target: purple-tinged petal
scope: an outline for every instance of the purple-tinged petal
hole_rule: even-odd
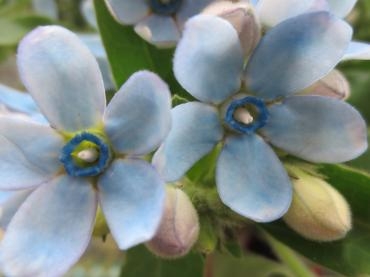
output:
[[[105,108],[105,93],[102,77],[96,60],[89,50],[78,38],[75,34],[59,26],[46,26],[37,28],[26,36],[21,42],[18,49],[18,65],[22,81],[35,100],[40,109],[52,126],[59,130],[68,131],[76,131],[88,128],[93,127],[101,122],[101,118]]]
[[[246,217],[258,222],[267,222],[275,220],[284,215],[290,205],[292,197],[292,188],[290,180],[283,166],[273,151],[259,136],[252,134],[232,137],[228,137],[226,141],[217,163],[216,180],[218,190],[221,200],[229,207],[236,212]]]
[[[0,189],[5,190],[10,190],[27,188],[36,186],[48,180],[56,174],[61,165],[59,161],[59,152],[62,148],[63,144],[63,140],[61,136],[48,126],[10,116],[0,116],[0,170],[1,174]]]
[[[136,24],[147,15],[149,14],[149,6],[147,0],[104,0],[113,16],[120,22],[124,24]]]
[[[125,250],[131,247],[151,239],[155,234],[161,219],[164,206],[165,196],[164,183],[158,174],[151,165],[144,161],[131,159],[118,159],[112,164],[100,178],[98,182],[99,196],[99,201],[111,232],[119,247]]]
[[[107,108],[105,116],[105,129],[114,147],[117,151],[122,153],[139,155],[149,153],[159,146],[167,135],[170,129],[171,123],[170,111],[171,107],[170,93],[167,85],[155,74],[148,71],[141,71],[132,75],[111,100]]]
[[[216,16],[204,15],[198,15],[187,21],[182,39],[179,42],[175,53],[174,62],[174,72],[177,79],[182,86],[191,94],[196,98],[205,102],[220,103],[239,89],[241,84],[241,76],[243,64],[243,53],[238,36],[237,32],[229,22]]]
[[[357,1],[358,0],[326,0],[329,4],[330,8],[330,11],[336,15],[337,16],[342,18],[348,15],[349,13],[353,8]]]
[[[186,21],[191,17],[197,14],[201,13],[202,10],[207,6],[213,2],[215,1],[213,0],[183,0],[183,2],[181,6],[181,9],[177,12],[176,17],[177,22],[181,29],[183,28]]]
[[[94,223],[97,205],[96,193],[86,179],[69,177],[64,174],[43,185],[33,192],[21,206],[10,222],[0,247],[0,263],[3,273],[7,276],[36,276],[40,277],[61,276],[80,258],[89,243]]]
[[[180,37],[180,32],[173,18],[168,16],[164,16],[152,14],[135,25],[135,30],[137,34],[147,41],[159,47],[170,47],[175,46]]]
[[[309,86],[326,75],[334,68],[344,55],[352,36],[352,28],[345,22],[332,16],[326,12],[311,13],[305,14],[284,21],[271,30],[263,37],[252,56],[248,64],[246,71],[246,78],[250,88],[257,96],[267,99],[272,99],[293,94]]]
[[[197,102],[191,102],[179,105],[172,109],[172,128],[167,138],[155,154],[153,158],[153,163],[165,180],[170,182],[180,179],[193,164],[213,149],[218,142],[222,139],[223,133],[223,129],[216,109],[212,106]]]
[[[342,59],[342,61],[345,60],[370,60],[370,45],[369,43],[354,41],[352,41],[346,51]]]
[[[364,152],[367,148],[367,136],[366,125],[360,114],[352,107],[343,101],[327,97],[317,96],[296,96],[285,99],[281,104],[275,104],[269,108],[270,118],[268,122],[261,130],[263,135],[274,145],[293,155],[312,162],[318,162],[337,163],[347,161],[355,158]]]

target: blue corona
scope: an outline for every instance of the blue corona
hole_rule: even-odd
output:
[[[166,1],[162,0],[149,0],[149,3],[151,8],[153,12],[157,14],[162,15],[170,16],[174,14],[180,9],[182,2],[182,0],[170,0]]]

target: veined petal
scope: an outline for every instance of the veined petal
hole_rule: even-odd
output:
[[[159,146],[169,132],[171,124],[170,110],[171,108],[169,87],[155,74],[147,71],[142,71],[133,74],[114,96],[108,105],[105,116],[105,125],[106,131],[115,149],[120,152],[127,154],[133,154],[137,155],[149,153]]]
[[[339,0],[341,1],[335,0],[325,0],[329,3],[330,9],[330,11],[336,15],[337,16],[342,18],[348,15],[349,13],[353,8],[357,1],[358,0]]]
[[[229,207],[236,212],[246,217],[258,222],[267,222],[275,220],[284,215],[290,205],[292,196],[292,188],[290,180],[280,161],[270,147],[256,134],[228,137],[224,146],[217,163],[216,180],[218,190],[221,200]]]
[[[356,41],[351,41],[348,48],[347,49],[345,54],[342,59],[342,61],[345,60],[354,60],[352,59],[359,60],[370,60],[370,44],[368,43]]]
[[[243,54],[237,32],[230,23],[216,16],[204,15],[198,15],[187,21],[182,38],[179,42],[175,52],[174,63],[174,72],[177,79],[182,86],[191,94],[196,98],[205,102],[220,103],[235,92],[240,88],[243,63]]]
[[[181,8],[176,14],[176,18],[177,22],[181,29],[183,29],[185,22],[191,17],[199,13],[207,6],[213,2],[215,1],[213,0],[183,0],[183,3],[181,4]]]
[[[312,162],[318,162],[337,163],[347,161],[355,158],[364,152],[367,147],[367,136],[366,125],[360,114],[352,107],[343,101],[327,97],[317,96],[296,96],[285,99],[281,104],[274,105],[269,108],[270,118],[268,122],[261,130],[263,135],[274,145],[293,155]]]
[[[5,198],[0,201],[0,228],[4,231],[7,227],[12,218],[22,204],[30,194],[33,190],[20,190],[16,191],[1,191],[0,194],[2,195],[7,194]]]
[[[271,30],[263,37],[252,56],[248,64],[246,71],[246,78],[250,88],[257,96],[268,99],[273,99],[278,97],[290,95],[304,89],[323,77],[331,70],[332,70],[341,59],[350,42],[352,34],[352,28],[345,22],[325,12],[312,13],[304,14],[284,21]]]
[[[86,46],[80,41],[76,35],[64,28],[57,26],[46,26],[37,28],[26,36],[21,42],[18,49],[18,63],[21,79],[41,110],[52,126],[60,130],[69,131],[75,131],[92,127],[101,122],[101,117],[105,108],[105,93],[102,77],[97,62]]]
[[[36,276],[40,277],[61,276],[77,261],[85,250],[90,240],[94,222],[97,204],[96,193],[86,179],[68,177],[70,176],[62,175],[43,185],[33,192],[21,206],[11,221],[0,246],[0,264],[3,272],[7,276]]]
[[[153,163],[159,171],[166,181],[175,181],[182,177],[191,166],[197,161],[213,149],[218,142],[222,139],[223,133],[223,129],[216,109],[209,105],[197,102],[191,102],[179,105],[172,109],[172,128],[167,138],[155,154],[153,158]]]
[[[0,170],[1,174],[0,189],[7,190],[21,189],[36,186],[48,180],[55,175],[61,164],[58,159],[60,150],[62,149],[63,141],[61,136],[48,126],[10,116],[0,116]]]
[[[105,0],[108,7],[113,16],[120,22],[124,24],[135,24],[145,17],[149,12],[149,6],[146,0]]]
[[[180,32],[173,18],[168,16],[163,16],[152,14],[135,25],[135,30],[137,34],[147,41],[159,47],[172,47],[176,44],[180,37]]]
[[[128,159],[120,160],[113,161],[113,163],[100,178],[98,182],[99,193],[98,193],[101,206],[112,234],[120,248],[125,250],[133,246],[151,239],[154,235],[161,220],[165,197],[164,183],[151,165],[146,162],[141,160]]]

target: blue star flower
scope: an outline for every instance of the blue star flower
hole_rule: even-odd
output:
[[[181,31],[186,20],[200,11],[214,0],[105,0],[115,18],[123,24],[134,25],[136,33],[149,42],[160,47],[170,47],[175,45],[179,39]]]
[[[10,221],[0,247],[0,265],[6,276],[59,276],[65,273],[79,258],[86,249],[92,233],[98,203],[101,207],[111,232],[119,247],[125,249],[152,238],[160,222],[164,201],[164,183],[152,165],[139,157],[154,150],[162,141],[170,129],[170,95],[167,85],[153,73],[143,71],[133,74],[111,100],[107,107],[102,77],[96,59],[72,32],[57,26],[38,27],[23,39],[18,50],[18,64],[22,81],[46,118],[50,122],[50,126],[12,116],[0,116],[0,190],[26,190],[18,199],[26,199]],[[17,201],[13,201],[13,207],[17,207]]]
[[[222,148],[216,167],[216,183],[221,200],[235,212],[259,222],[268,222],[281,217],[287,210],[291,202],[292,190],[290,179],[281,163],[269,144],[307,161],[335,163],[349,160],[358,156],[367,148],[366,133],[366,126],[360,114],[345,102],[330,97],[293,95],[324,76],[339,62],[351,39],[352,29],[343,21],[325,12],[319,12],[302,15],[286,20],[269,31],[261,40],[247,62],[244,59],[237,32],[228,21],[214,16],[202,15],[194,17],[187,22],[183,36],[175,52],[174,63],[174,70],[176,78],[185,89],[201,102],[189,102],[175,107],[172,111],[173,123],[172,128],[164,143],[154,155],[153,162],[167,181],[174,181],[182,177],[192,165],[221,142]]]

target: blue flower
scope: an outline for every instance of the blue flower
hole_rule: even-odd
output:
[[[287,210],[291,202],[292,190],[290,179],[281,163],[269,144],[307,161],[335,163],[349,160],[358,156],[367,148],[366,133],[366,126],[360,114],[345,102],[330,97],[293,95],[324,76],[339,62],[351,39],[351,28],[343,21],[325,12],[320,12],[301,15],[287,20],[272,29],[262,38],[246,64],[236,31],[229,22],[218,17],[203,15],[195,16],[187,22],[183,36],[176,49],[174,60],[174,70],[176,78],[185,89],[201,102],[190,102],[172,108],[173,126],[164,143],[154,155],[153,162],[167,181],[174,181],[182,177],[192,165],[221,142],[222,148],[216,167],[216,183],[221,200],[235,212],[259,222],[268,222],[281,217]]]
[[[164,201],[164,183],[151,164],[139,157],[155,150],[170,130],[170,95],[167,85],[153,73],[143,71],[133,74],[111,100],[107,107],[102,77],[95,58],[73,33],[59,26],[38,27],[23,39],[18,50],[18,63],[21,79],[51,126],[6,115],[0,117],[0,162],[1,190],[28,190],[29,195],[12,218],[0,246],[0,265],[6,276],[59,276],[65,273],[80,257],[88,245],[93,228],[98,204],[102,209],[112,235],[121,249],[125,249],[152,238],[160,222]]]
[[[190,17],[200,12],[205,7],[215,0],[105,0],[115,18],[123,24],[135,25],[134,28],[137,34],[147,41],[159,47],[171,47],[176,44],[180,37],[181,31],[186,20]]]

